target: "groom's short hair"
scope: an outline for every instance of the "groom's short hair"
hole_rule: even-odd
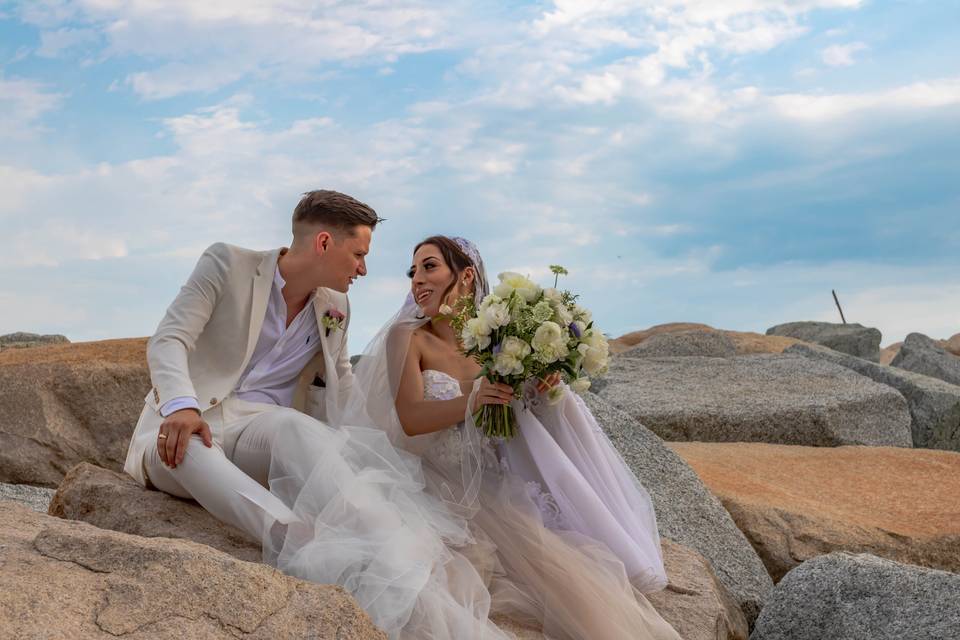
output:
[[[299,224],[319,225],[352,235],[356,226],[368,226],[373,230],[383,219],[379,217],[372,207],[348,195],[333,190],[313,190],[303,194],[293,213],[293,230],[295,235]]]

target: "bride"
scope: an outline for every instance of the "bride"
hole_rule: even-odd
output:
[[[577,640],[642,638],[679,640],[677,634],[640,593],[661,590],[666,584],[654,511],[649,496],[609,442],[582,401],[566,389],[557,404],[548,403],[532,388],[524,405],[514,399],[510,388],[479,377],[480,365],[460,353],[457,334],[440,313],[441,306],[471,294],[478,302],[489,292],[483,264],[475,245],[463,239],[433,236],[416,246],[410,272],[411,292],[402,308],[371,342],[355,369],[356,380],[346,405],[331,409],[330,424],[375,426],[385,430],[393,444],[419,457],[426,492],[445,508],[427,515],[446,528],[445,549],[433,549],[442,568],[433,577],[466,615],[468,626],[446,631],[451,638],[470,637],[480,627],[499,637],[500,632],[479,622],[496,613],[542,628],[548,638]],[[518,416],[519,436],[502,443],[482,437],[471,416],[484,404],[512,403]],[[410,637],[441,638],[437,620],[419,601],[404,631]]]

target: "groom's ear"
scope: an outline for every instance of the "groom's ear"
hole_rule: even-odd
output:
[[[320,231],[314,235],[314,250],[317,255],[323,255],[326,251],[333,243],[333,236],[327,231]]]

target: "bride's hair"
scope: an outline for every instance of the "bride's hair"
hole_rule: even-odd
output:
[[[477,267],[471,259],[452,238],[441,235],[435,235],[422,240],[413,250],[414,255],[423,245],[432,245],[438,248],[447,266],[454,272],[454,276],[441,298],[445,303],[447,297],[456,285],[466,268],[470,267],[477,271]],[[412,277],[412,270],[407,276]],[[475,276],[475,287],[476,285],[476,274]]]

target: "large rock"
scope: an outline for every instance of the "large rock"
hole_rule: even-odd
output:
[[[36,487],[29,485],[24,485],[0,483],[0,500],[5,500],[14,501],[26,506],[31,509],[43,513],[47,513],[48,507],[54,492],[52,489],[43,487]]]
[[[692,330],[676,333],[663,333],[652,336],[636,346],[622,353],[621,357],[697,356],[722,357],[730,357],[736,354],[736,347],[733,341],[721,332],[710,330]]]
[[[628,333],[610,341],[609,346],[612,353],[620,353],[638,345],[653,336],[663,334],[677,333],[692,330],[716,331],[713,327],[699,323],[689,323],[679,322],[677,323],[668,323],[654,326],[647,329]]]
[[[960,333],[957,333],[944,341],[943,346],[945,350],[955,355],[960,356]]]
[[[220,523],[194,502],[175,498],[157,491],[145,490],[128,476],[82,463],[67,474],[50,505],[50,514],[63,518],[81,520],[99,527],[147,537],[178,538],[200,542],[240,559],[257,562],[261,557],[259,544],[233,528]],[[714,575],[708,563],[694,551],[664,538],[663,545],[666,567],[671,583],[667,590],[651,595],[650,599],[669,622],[689,631],[691,635],[683,634],[685,640],[737,639],[746,637],[746,621],[736,602]],[[523,639],[543,639],[541,633],[499,616],[494,622]],[[707,628],[711,630],[716,635],[706,635]]]
[[[849,444],[912,446],[911,419],[904,397],[894,389],[874,382],[841,366],[790,354],[761,354],[728,358],[688,357],[660,358],[613,358],[600,396],[620,407],[664,439],[688,441],[747,441],[826,446]]]
[[[242,561],[203,545],[183,540],[151,539],[103,530],[87,524],[53,518],[9,502],[0,502],[0,635],[5,638],[113,639],[120,636],[145,640],[184,638],[211,640],[305,638],[359,640],[386,638],[354,600],[339,587],[315,584],[289,577],[267,566]]]
[[[730,592],[751,625],[772,588],[772,581],[755,551],[718,500],[710,492],[692,469],[659,438],[638,421],[594,394],[589,393],[584,396],[586,404],[632,470],[650,494],[656,510],[659,530],[662,536],[697,551],[709,561],[718,579]]]
[[[53,345],[32,349],[11,349],[0,352],[0,446],[0,482],[56,487],[67,471],[80,462],[85,461],[116,470],[121,470],[129,440],[143,405],[143,399],[151,385],[145,359],[145,338],[86,343]]]
[[[673,627],[684,640],[747,640],[749,633],[747,620],[728,590],[716,577],[707,559],[693,550],[663,537],[662,546],[665,568],[669,578],[669,585],[663,590],[646,596],[656,609]]]
[[[57,334],[50,334],[44,335],[22,332],[17,332],[0,336],[0,350],[12,348],[29,348],[51,344],[69,343],[69,341],[65,336]]]
[[[788,336],[807,342],[817,343],[835,350],[876,362],[879,360],[879,347],[882,336],[878,329],[865,327],[859,324],[839,324],[823,322],[811,322],[792,322],[774,326],[767,330],[768,335]]]
[[[244,533],[219,521],[192,500],[183,500],[155,490],[146,490],[129,476],[82,462],[68,473],[50,502],[49,514],[61,518],[84,521],[101,528],[147,537],[183,538],[207,545],[241,559],[256,562],[261,560],[260,542],[251,539]]]
[[[735,346],[737,355],[743,355],[755,353],[780,353],[786,348],[800,341],[796,339],[783,336],[769,336],[757,333],[714,329],[708,325],[696,323],[668,323],[655,326],[648,329],[629,333],[610,341],[610,351],[614,354],[619,354],[639,345],[654,336],[680,334],[688,332],[711,332],[722,335],[731,340]]]
[[[835,553],[808,561],[793,570],[780,582],[757,622],[750,640],[944,640],[960,638],[960,575],[902,564],[865,554]]]
[[[938,342],[920,333],[911,333],[906,338],[898,354],[892,361],[890,365],[943,380],[955,385],[960,385],[960,358],[947,350]]]
[[[823,360],[846,367],[877,382],[893,387],[906,398],[912,421],[912,438],[914,447],[933,448],[960,451],[960,386],[950,384],[941,380],[895,367],[878,364],[816,345],[808,344],[799,344],[787,349],[786,353],[793,353],[819,360]]]
[[[759,554],[775,582],[791,569],[809,558],[839,550],[870,553],[903,562],[960,572],[960,519],[957,507],[960,490],[960,453],[928,450],[879,447],[804,447],[747,443],[671,443],[670,447],[687,461],[711,490],[718,497]]]

